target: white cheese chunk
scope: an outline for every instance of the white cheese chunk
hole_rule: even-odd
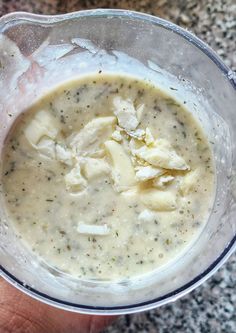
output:
[[[122,141],[122,136],[120,131],[118,130],[116,130],[112,133],[111,138],[118,142]]]
[[[88,180],[96,178],[101,176],[102,175],[107,174],[110,172],[110,168],[107,162],[102,159],[88,158],[84,158],[82,164],[81,168],[84,175]]]
[[[183,195],[187,195],[191,192],[194,191],[195,187],[196,187],[199,176],[199,170],[197,169],[195,170],[190,172],[186,175],[184,176],[180,185],[180,193]]]
[[[135,130],[137,127],[139,123],[133,103],[130,99],[125,100],[118,96],[113,99],[114,111],[114,113],[117,117],[119,125],[126,130]]]
[[[157,213],[154,212],[148,209],[146,209],[142,211],[138,216],[138,220],[143,223],[148,222],[152,222],[156,220],[157,220]]]
[[[43,136],[45,137],[42,137],[40,141],[39,141],[35,147],[39,153],[45,157],[46,155],[46,157],[51,159],[55,159],[55,141],[50,138]]]
[[[126,190],[131,186],[135,185],[136,181],[135,178],[135,174],[130,157],[128,155],[120,144],[112,140],[109,140],[104,143],[106,149],[111,159],[112,163],[112,176],[116,190],[119,192]]]
[[[79,223],[77,228],[77,232],[81,234],[85,234],[99,236],[104,236],[109,234],[111,232],[106,224],[102,225],[90,225],[82,223]]]
[[[103,148],[97,150],[93,152],[91,152],[89,153],[89,157],[94,158],[101,158],[105,157],[106,154],[105,149],[101,149]]]
[[[101,118],[96,118],[86,124],[84,128],[77,134],[72,136],[69,140],[69,144],[72,149],[76,154],[85,156],[89,156],[95,153],[100,150],[100,145],[106,140],[112,136],[113,128],[116,122],[116,117],[99,117]]]
[[[80,191],[84,189],[87,185],[87,182],[85,178],[81,175],[81,171],[79,163],[77,163],[75,167],[67,174],[65,176],[65,181],[67,189],[68,189],[74,192]]]
[[[144,147],[144,143],[143,142],[138,140],[134,138],[131,138],[130,142],[129,143],[129,148],[130,152],[134,157],[136,154],[136,150],[140,149],[140,148]]]
[[[137,186],[134,186],[132,187],[127,190],[122,192],[121,195],[126,198],[128,199],[132,198],[130,199],[136,198],[138,194],[138,190]]]
[[[151,166],[139,166],[135,168],[136,172],[136,179],[139,181],[146,181],[150,179],[152,179],[164,173],[166,171],[160,168],[156,168]]]
[[[57,121],[50,113],[43,110],[38,112],[28,126],[25,128],[24,133],[27,139],[31,145],[35,147],[39,142],[41,138],[45,136],[52,139],[55,139],[60,129],[59,125]]]
[[[160,191],[152,188],[141,192],[141,200],[145,206],[146,205],[149,208],[154,210],[163,211],[168,211],[175,210],[177,207],[175,194],[169,191]]]
[[[153,186],[158,188],[162,188],[163,187],[167,184],[174,180],[174,177],[170,175],[164,175],[158,178],[153,180]]]
[[[149,128],[146,128],[145,135],[145,142],[147,146],[148,146],[152,145],[155,141],[153,136]]]
[[[67,165],[72,166],[73,164],[73,155],[71,150],[67,148],[67,149],[62,146],[63,145],[57,144],[56,145],[56,159]]]
[[[144,109],[144,104],[142,104],[138,106],[136,110],[137,118],[140,123],[143,115]]]
[[[189,170],[189,166],[186,164],[185,160],[174,151],[174,149],[165,145],[163,145],[162,140],[160,145],[156,144],[155,147],[150,147],[144,146],[134,151],[134,154],[154,166],[163,168],[167,169],[180,170]]]
[[[126,130],[126,132],[129,136],[138,140],[143,140],[145,135],[145,131],[142,129],[137,129],[133,131],[130,131]]]

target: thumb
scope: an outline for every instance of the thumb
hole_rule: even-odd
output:
[[[78,314],[58,309],[33,299],[13,287],[1,278],[0,280],[0,332],[3,333],[56,333],[96,333],[101,331],[113,321],[117,317],[86,315]]]

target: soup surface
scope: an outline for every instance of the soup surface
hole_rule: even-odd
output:
[[[67,83],[45,96],[17,119],[8,136],[3,153],[3,186],[7,213],[16,231],[18,237],[50,266],[77,277],[89,279],[119,279],[128,278],[149,272],[177,259],[196,239],[207,221],[211,209],[214,196],[214,168],[210,146],[198,122],[186,108],[157,87],[147,82],[124,76],[99,73]]]

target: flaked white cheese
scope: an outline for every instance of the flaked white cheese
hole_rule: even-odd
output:
[[[112,176],[116,190],[120,192],[124,190],[126,190],[131,186],[135,185],[136,182],[134,169],[130,158],[122,146],[122,145],[113,140],[109,140],[104,143],[104,145],[111,160],[112,164]]]
[[[134,186],[132,187],[127,190],[122,192],[121,195],[126,198],[128,199],[136,197],[138,194],[138,187],[136,186]]]
[[[113,128],[116,123],[116,117],[100,117],[92,120],[88,123],[85,126],[79,133],[73,135],[69,140],[69,144],[72,149],[76,154],[84,156],[90,156],[100,150],[101,144],[106,140],[112,136]]]
[[[133,131],[126,130],[126,132],[129,136],[138,140],[143,140],[145,135],[145,131],[142,129],[137,129]]]
[[[101,148],[102,149],[98,149],[92,152],[92,150],[89,154],[89,157],[94,158],[101,158],[105,157],[106,153],[105,154],[105,149]]]
[[[143,142],[138,140],[134,138],[131,138],[131,139],[129,143],[129,148],[130,152],[134,157],[136,154],[136,150],[137,150],[143,147],[144,145],[144,143]]]
[[[73,164],[73,155],[71,150],[62,146],[61,144],[56,144],[55,148],[56,152],[56,159],[65,164],[69,166],[72,166]]]
[[[197,169],[195,170],[190,172],[186,175],[184,176],[180,185],[180,193],[183,195],[187,195],[194,190],[197,184],[199,175],[199,170]]]
[[[136,110],[136,113],[138,121],[141,122],[142,117],[144,110],[144,104],[142,104],[138,106]]]
[[[118,142],[122,141],[122,136],[120,131],[118,130],[116,130],[112,133],[111,138]]]
[[[136,179],[139,181],[146,181],[150,179],[152,179],[164,173],[166,171],[160,168],[156,168],[151,166],[138,166],[135,168],[136,172]]]
[[[154,212],[148,209],[146,209],[142,211],[138,216],[138,220],[143,223],[148,222],[152,222],[156,220],[157,222],[157,213]]]
[[[82,163],[81,164],[81,168],[84,175],[88,180],[96,178],[101,176],[102,175],[107,174],[110,172],[110,168],[107,162],[102,159],[88,158],[84,158]]]
[[[77,232],[81,234],[85,234],[97,236],[104,236],[109,234],[111,232],[106,224],[102,225],[90,225],[82,223],[79,223],[77,227]]]
[[[87,182],[85,178],[81,175],[81,171],[79,163],[77,163],[75,167],[67,174],[64,177],[67,189],[68,189],[74,192],[80,191],[84,189],[87,185]]]
[[[24,130],[24,132],[25,136],[29,142],[34,148],[38,144],[42,137],[47,137],[51,139],[55,139],[60,129],[59,125],[57,121],[49,112],[42,110],[37,113],[33,119],[29,124]]]
[[[168,211],[175,210],[177,207],[176,199],[176,195],[173,193],[169,191],[160,191],[156,189],[151,188],[151,189],[144,190],[140,195],[141,200],[145,206],[146,205],[149,209],[151,209],[159,211]]]
[[[152,145],[155,141],[153,136],[149,128],[146,128],[145,135],[145,142],[147,146]]]
[[[130,99],[124,99],[119,96],[118,96],[113,99],[114,111],[114,113],[117,117],[119,125],[120,126],[126,130],[130,131],[131,130],[135,130],[137,127],[139,123],[135,109],[133,103]]]
[[[153,180],[153,186],[158,188],[162,188],[163,187],[167,184],[174,180],[174,177],[170,175],[164,175],[162,176],[157,178]]]
[[[176,153],[173,148],[166,145],[166,143],[163,144],[163,141],[160,141],[160,144],[156,143],[154,147],[150,147],[144,146],[140,148],[133,151],[134,154],[140,158],[144,160],[154,166],[163,168],[167,169],[180,170],[187,170],[191,169],[189,167],[183,158]]]
[[[42,137],[35,147],[39,153],[45,157],[52,159],[56,158],[55,157],[55,141],[48,137],[44,136],[45,137]]]

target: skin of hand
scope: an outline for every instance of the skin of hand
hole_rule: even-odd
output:
[[[70,312],[58,309],[33,299],[15,288],[1,278],[0,279],[0,333],[96,333],[100,332],[111,323],[113,322],[116,317],[112,316],[104,316],[84,315]]]

